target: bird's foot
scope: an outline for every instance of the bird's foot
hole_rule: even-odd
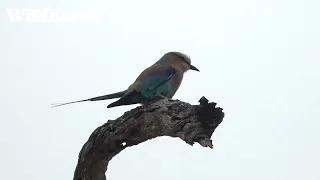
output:
[[[160,94],[155,97],[158,99],[169,99],[169,98]]]
[[[171,99],[167,97],[160,94],[159,94],[157,95],[156,95],[152,98],[148,99],[144,99],[146,100],[140,102],[140,104],[146,106],[154,103],[160,100],[169,100]]]
[[[155,99],[153,100],[158,102],[159,101],[165,102],[169,102],[171,99],[171,98],[161,95],[157,95]]]

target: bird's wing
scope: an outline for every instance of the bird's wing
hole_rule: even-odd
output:
[[[153,76],[154,76],[165,73],[166,71],[170,73],[170,71],[174,71],[174,69],[169,65],[157,64],[155,64],[151,66],[146,69],[142,72],[141,73],[137,78],[135,81],[136,82],[140,81],[148,77]]]
[[[170,80],[170,78],[177,72],[171,66],[167,65],[155,65],[148,68],[140,74],[136,81],[128,88],[126,94],[123,96],[118,100],[108,105],[108,108],[124,105],[128,105],[133,104],[140,103],[147,99],[151,98],[151,99],[156,95],[154,91],[154,90],[158,90],[157,88],[165,83]],[[162,91],[160,92],[167,90],[166,86]]]
[[[157,88],[157,87],[170,80],[170,78],[177,72],[169,65],[163,65],[157,64],[148,68],[141,73],[136,80],[128,89],[128,94],[133,91],[141,92],[143,93],[147,91],[151,91]]]

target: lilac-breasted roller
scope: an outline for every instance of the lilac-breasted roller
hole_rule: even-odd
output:
[[[88,101],[95,101],[119,98],[121,98],[107,106],[108,108],[125,105],[138,104],[138,103],[143,104],[150,101],[159,99],[163,98],[167,98],[171,99],[177,91],[182,81],[185,71],[192,70],[199,71],[195,66],[191,65],[191,59],[186,55],[180,52],[168,52],[161,57],[158,61],[143,71],[137,78],[134,83],[129,86],[127,90],[122,91],[115,93],[102,96],[95,97],[88,99],[65,103],[59,104],[53,107],[74,103]]]

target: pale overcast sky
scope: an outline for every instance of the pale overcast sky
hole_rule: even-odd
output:
[[[223,0],[217,1],[160,0],[115,1],[105,0],[77,1],[67,0],[54,2],[46,0],[6,0],[1,2],[1,36],[0,72],[1,88],[0,139],[1,143],[0,158],[1,180],[68,180],[72,179],[79,151],[94,129],[107,121],[119,117],[126,111],[137,106],[129,106],[107,109],[106,106],[113,101],[91,102],[75,104],[52,109],[50,104],[83,99],[119,91],[128,87],[142,70],[153,63],[168,51],[180,51],[189,54],[193,62],[202,72],[188,72],[175,98],[194,104],[203,96],[223,107],[226,114],[224,121],[217,129],[212,138],[216,149],[203,148],[199,145],[190,146],[179,139],[163,137],[126,149],[114,158],[109,165],[107,176],[109,180],[133,179],[158,180],[171,179],[232,180],[236,179],[247,180],[320,180],[320,150],[320,117],[319,113],[320,103],[320,51],[320,0]],[[68,14],[82,10],[99,14],[101,20],[99,24],[59,23],[38,23],[10,22],[7,13],[6,8],[58,8]]]

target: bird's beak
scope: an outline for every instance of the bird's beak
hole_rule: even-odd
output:
[[[190,65],[190,69],[193,70],[200,72],[200,70],[194,66],[192,65]]]

